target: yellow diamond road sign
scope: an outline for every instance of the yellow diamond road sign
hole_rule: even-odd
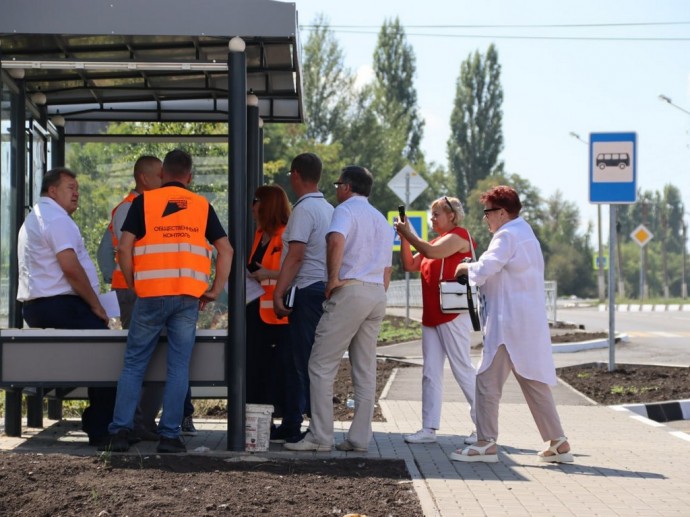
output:
[[[653,238],[653,234],[641,223],[631,234],[631,238],[641,247],[643,247]]]

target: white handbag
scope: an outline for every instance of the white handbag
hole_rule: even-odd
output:
[[[442,260],[441,268],[439,278],[440,304],[441,312],[447,314],[452,314],[459,313],[470,310],[475,311],[478,306],[477,291],[476,286],[469,286],[469,283],[463,284],[459,283],[457,279],[449,280],[443,280],[444,274],[444,263],[445,259]],[[473,261],[476,260],[475,252],[471,237],[468,230],[468,234]],[[470,296],[468,296],[468,289],[470,289]]]

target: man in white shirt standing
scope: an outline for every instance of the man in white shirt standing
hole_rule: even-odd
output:
[[[345,440],[335,447],[342,451],[366,451],[371,438],[376,388],[376,345],[381,322],[385,315],[386,296],[391,270],[393,231],[384,216],[368,202],[374,178],[366,168],[355,166],[348,166],[342,170],[339,180],[334,184],[339,205],[335,209],[327,235],[327,264],[328,278],[323,315],[318,325],[309,363],[311,406],[312,411],[309,432],[300,442],[283,444],[286,449],[300,451],[331,451],[333,439],[333,382],[344,353],[348,351],[352,368],[355,408],[353,420]]]
[[[99,283],[96,269],[87,251],[79,229],[71,217],[78,207],[79,191],[75,173],[67,168],[58,168],[48,171],[43,177],[40,199],[34,206],[21,228],[18,236],[18,258],[19,280],[17,300],[23,303],[23,317],[29,326],[37,328],[87,329],[108,329],[108,317],[98,297]],[[88,388],[90,405],[82,416],[83,429],[88,433],[90,445],[98,445],[108,437],[107,427],[112,417],[115,398],[115,388]]]

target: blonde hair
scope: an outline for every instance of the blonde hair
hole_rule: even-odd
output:
[[[465,215],[465,213],[462,204],[459,199],[455,197],[444,196],[432,202],[431,206],[432,210],[435,208],[439,208],[445,212],[450,213],[454,215],[454,219],[453,221],[456,227],[460,227]]]

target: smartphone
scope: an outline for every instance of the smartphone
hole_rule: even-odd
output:
[[[256,263],[257,262],[252,262],[247,266],[247,270],[251,273],[252,273],[260,269],[261,265]]]
[[[401,222],[405,222],[405,205],[400,205],[398,206],[398,210],[400,221]]]

